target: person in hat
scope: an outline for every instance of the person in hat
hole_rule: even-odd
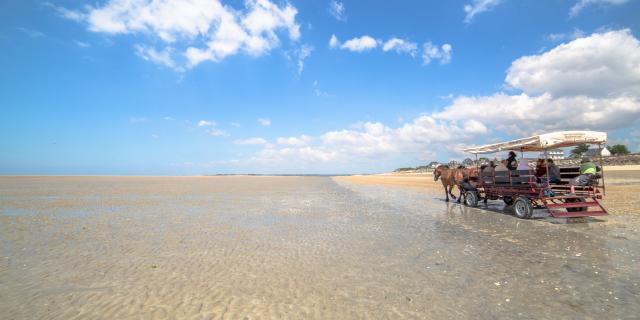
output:
[[[510,151],[508,155],[508,157],[505,164],[508,170],[516,170],[518,166],[518,163],[516,159],[516,155],[515,152],[511,151]]]
[[[570,184],[571,192],[573,195],[575,192],[575,186],[585,186],[589,184],[598,171],[598,167],[587,157],[583,157],[581,160],[580,171],[580,175],[572,180]]]

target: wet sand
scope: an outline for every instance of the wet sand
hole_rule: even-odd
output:
[[[633,318],[640,314],[640,238],[637,228],[607,224],[608,217],[567,223],[547,220],[520,220],[505,213],[501,205],[491,205],[484,210],[444,203],[436,194],[420,189],[354,183],[345,178],[307,177],[196,177],[190,178],[128,177],[0,177],[0,313],[3,319],[137,318],[252,319],[260,318],[329,319],[368,318],[485,319],[508,318],[537,319]]]

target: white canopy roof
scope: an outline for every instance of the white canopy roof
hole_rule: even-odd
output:
[[[607,140],[607,135],[605,132],[587,131],[561,131],[559,132],[553,132],[515,140],[511,141],[475,147],[464,149],[464,151],[475,154],[490,153],[494,153],[507,150],[521,151],[525,152],[532,151],[542,151],[547,149],[567,147],[578,145],[585,143],[590,144],[604,144]]]

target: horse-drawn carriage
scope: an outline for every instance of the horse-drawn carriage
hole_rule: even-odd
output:
[[[545,209],[554,217],[579,217],[608,215],[607,211],[600,203],[604,189],[604,173],[602,169],[602,160],[600,156],[600,165],[596,174],[592,175],[586,185],[570,186],[571,181],[581,174],[578,166],[560,166],[560,173],[561,179],[551,182],[548,175],[549,169],[547,165],[545,176],[536,176],[535,170],[527,165],[521,165],[515,170],[496,170],[490,166],[481,170],[478,166],[475,170],[467,170],[467,174],[477,181],[474,186],[461,189],[465,205],[477,207],[479,200],[503,200],[507,206],[513,205],[515,215],[520,218],[531,218],[535,209]],[[596,145],[601,149],[607,138],[606,133],[589,131],[568,131],[564,132],[556,132],[505,142],[469,148],[464,150],[475,155],[477,159],[478,154],[489,154],[508,151],[520,151],[523,156],[525,152],[543,152],[546,158],[548,150],[585,144]]]

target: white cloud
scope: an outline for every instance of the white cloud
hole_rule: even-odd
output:
[[[471,23],[474,17],[479,14],[490,10],[501,3],[503,0],[473,0],[470,4],[466,4],[463,8],[465,15],[464,23]]]
[[[430,160],[447,152],[452,156],[461,157],[461,150],[479,139],[490,141],[497,137],[517,137],[539,132],[562,130],[601,130],[610,131],[627,128],[637,128],[640,124],[640,93],[636,90],[618,90],[612,86],[610,94],[604,94],[600,88],[578,84],[574,90],[565,91],[564,84],[552,81],[556,73],[550,73],[549,69],[555,70],[561,64],[566,72],[571,73],[583,66],[595,69],[608,69],[611,57],[624,65],[637,61],[639,54],[635,46],[637,41],[627,30],[614,32],[598,33],[557,47],[539,55],[527,57],[530,64],[526,69],[532,74],[540,75],[539,81],[545,83],[542,93],[529,92],[529,85],[514,86],[524,92],[513,94],[499,92],[486,96],[457,96],[441,110],[419,116],[394,128],[379,122],[364,122],[348,129],[325,132],[314,141],[311,137],[304,143],[297,143],[297,139],[280,138],[278,146],[267,144],[251,158],[238,162],[248,166],[270,166],[277,168],[304,168],[315,171],[330,172],[349,170],[353,172],[359,168],[376,168],[391,169],[398,163],[406,163],[406,158],[401,158],[402,162],[390,161],[398,157],[407,157],[411,159]],[[621,78],[617,85],[626,88],[633,88],[632,84],[640,83],[634,72],[618,72]],[[596,73],[586,73],[584,81],[598,83],[601,75]],[[580,44],[583,39],[602,46],[591,47]],[[518,67],[522,60],[518,59],[512,63]],[[639,135],[635,129],[630,135]]]
[[[44,33],[37,30],[20,27],[15,28],[28,36],[34,38],[38,38],[47,36]]]
[[[240,128],[241,126],[242,125],[236,122],[231,122],[231,124],[233,127]]]
[[[406,53],[412,56],[415,56],[417,52],[417,44],[403,39],[397,38],[392,38],[385,42],[383,46],[383,51],[385,52],[393,50],[399,53]]]
[[[65,19],[71,20],[77,22],[81,22],[86,19],[86,14],[83,13],[79,11],[66,9],[66,8],[58,6],[49,2],[42,2],[43,5],[51,8],[55,11],[57,15]]]
[[[318,97],[328,97],[329,95],[328,93],[320,89],[319,83],[316,79],[313,83],[313,88],[314,94]]]
[[[341,45],[340,48],[343,49],[355,52],[361,52],[370,50],[376,48],[378,44],[377,40],[367,35],[361,37],[348,40]]]
[[[335,48],[339,46],[339,42],[334,33],[331,37],[329,43],[330,48]]]
[[[265,126],[270,126],[271,124],[271,120],[267,118],[261,118],[257,119],[257,120],[260,125],[267,127]]]
[[[521,57],[513,62],[507,73],[506,81],[510,86],[520,89],[529,94],[536,94],[549,93],[555,97],[577,95],[584,95],[600,97],[624,94],[640,95],[640,43],[627,29],[602,33],[598,33],[560,45],[549,51],[539,55]]]
[[[302,136],[294,137],[281,137],[277,139],[277,143],[281,145],[300,147],[306,146],[312,139],[311,137],[304,135],[300,135]]]
[[[288,37],[291,41],[297,41],[300,36],[300,27],[296,21],[297,9],[289,4],[278,6],[268,0],[248,0],[244,2],[244,10],[237,10],[223,4],[218,0],[189,0],[185,1],[171,0],[109,0],[101,5],[86,7],[85,12],[73,11],[51,5],[58,14],[68,19],[86,22],[90,31],[109,34],[140,34],[152,37],[150,41],[156,48],[162,43],[167,47],[159,50],[149,48],[148,43],[139,46],[163,55],[161,59],[153,59],[149,53],[140,55],[150,61],[168,66],[168,62],[178,71],[193,67],[205,61],[219,62],[228,56],[243,52],[252,56],[260,56],[280,45],[279,31],[287,31]]]
[[[523,135],[541,131],[579,129],[612,130],[638,125],[640,117],[640,48],[640,42],[632,36],[628,29],[595,34],[560,45],[542,54],[523,57],[514,61],[508,71],[505,82],[514,88],[522,90],[521,94],[511,95],[501,92],[489,96],[456,98],[451,105],[435,115],[436,118],[457,121],[473,119],[480,121],[487,126],[503,132],[518,135]]]
[[[135,45],[134,47],[137,55],[144,59],[144,60],[153,62],[175,70],[179,72],[184,71],[184,68],[180,66],[173,60],[172,56],[173,48],[169,47],[164,48],[162,51],[158,51],[154,48],[141,45]]]
[[[341,2],[336,0],[332,0],[329,5],[329,11],[331,15],[339,21],[346,21],[346,16],[344,4]]]
[[[197,124],[198,127],[205,127],[210,126],[214,126],[217,124],[213,121],[203,120],[200,120]]]
[[[175,119],[169,116],[166,116],[162,118],[166,121],[171,121],[175,120]]]
[[[378,40],[370,36],[366,35],[359,37],[353,38],[341,44],[334,33],[330,38],[329,45],[332,49],[339,46],[341,49],[356,52],[370,51],[379,47],[385,52],[395,51],[397,53],[405,53],[416,58],[418,51],[418,44],[401,38],[394,37],[386,41]],[[440,46],[437,46],[430,42],[423,43],[423,50],[422,55],[423,65],[428,65],[432,60],[437,60],[442,64],[448,64],[451,60],[452,52],[452,48],[451,44],[446,43]]]
[[[262,145],[267,144],[267,141],[264,139],[260,137],[254,137],[252,138],[235,140],[234,143],[234,144],[241,145]]]
[[[589,6],[596,5],[601,5],[599,6],[608,5],[620,5],[624,4],[628,2],[628,0],[580,0],[571,8],[569,13],[570,17],[574,17],[580,13],[583,9]]]
[[[301,47],[295,50],[293,54],[296,59],[297,72],[299,76],[300,75],[301,75],[304,69],[304,60],[311,55],[313,49],[314,48],[308,45],[302,45]]]
[[[442,64],[448,64],[451,60],[452,50],[452,46],[449,44],[443,44],[441,47],[435,46],[430,42],[423,43],[423,55],[422,53],[423,64],[426,65],[430,64],[430,62],[434,60],[438,60]]]
[[[217,128],[213,128],[209,131],[209,135],[217,137],[223,136],[227,136],[230,135],[226,132]]]
[[[562,33],[556,33],[550,34],[545,36],[545,39],[552,42],[558,42],[569,41],[584,37],[586,35],[584,31],[578,28],[575,28],[572,32]]]
[[[91,45],[90,44],[86,42],[79,41],[75,40],[77,41],[74,41],[77,46],[81,48],[89,48]]]
[[[454,121],[469,120],[481,121],[485,126],[491,127],[501,132],[521,136],[543,131],[564,130],[582,130],[586,129],[601,130],[612,130],[632,125],[640,116],[640,100],[636,97],[596,98],[588,97],[583,95],[558,98],[553,98],[549,93],[538,96],[531,96],[524,93],[517,95],[510,95],[503,93],[497,93],[491,96],[471,97],[459,97],[449,106],[435,115],[436,118]]]

